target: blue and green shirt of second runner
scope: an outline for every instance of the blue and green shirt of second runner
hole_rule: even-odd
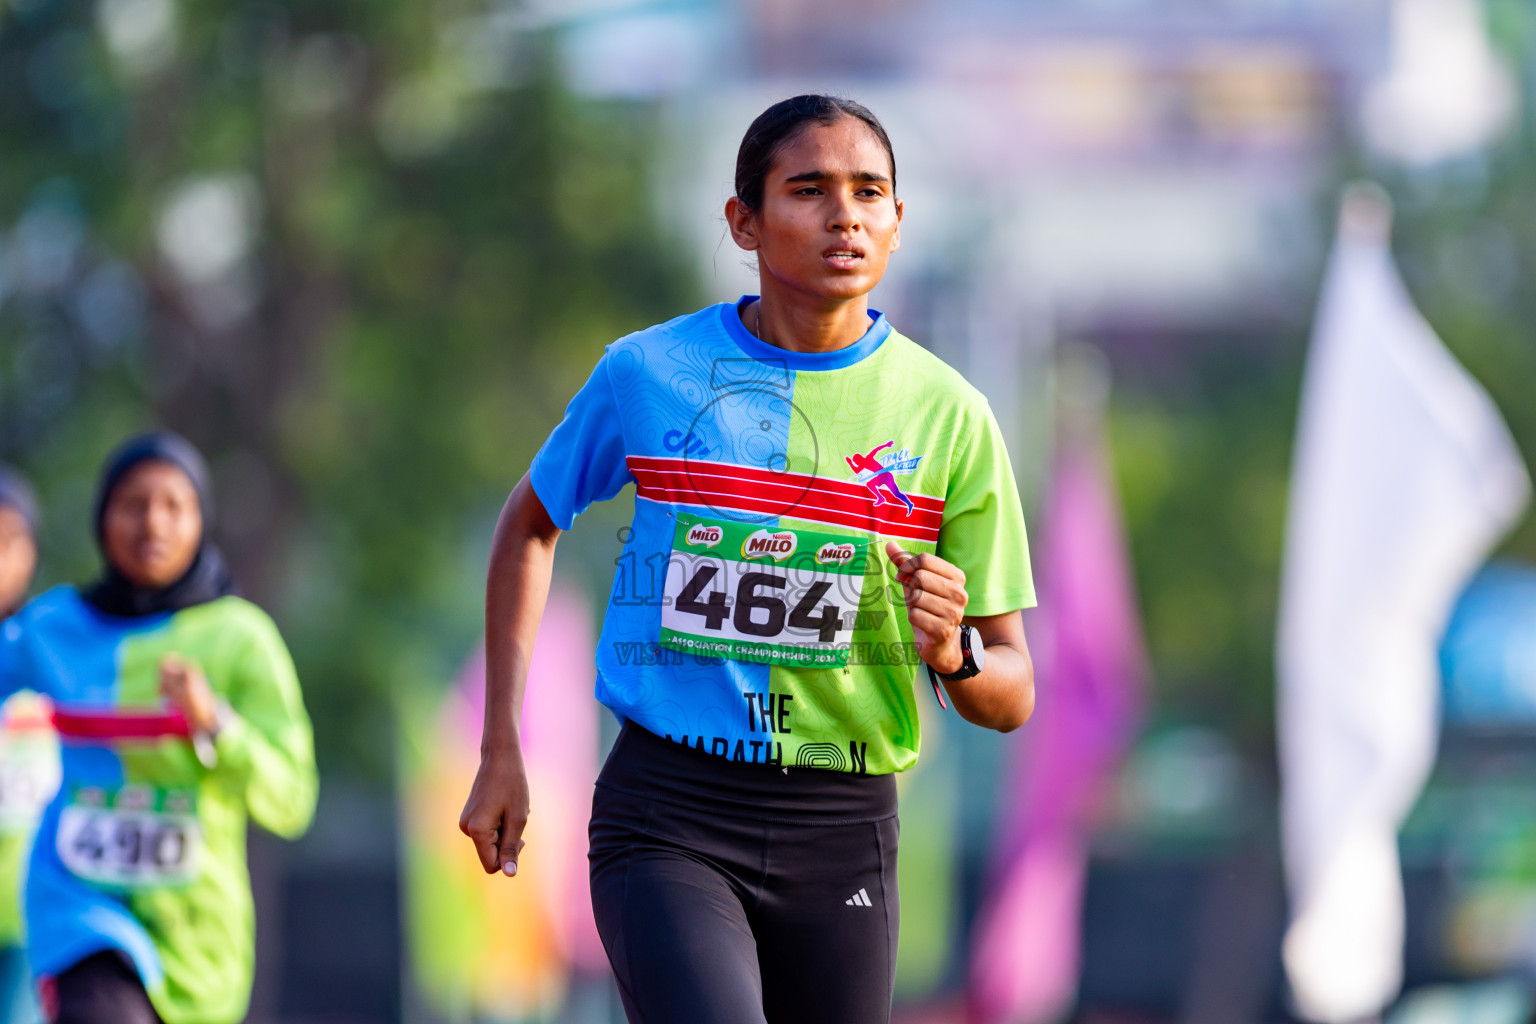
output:
[[[942,361],[897,332],[875,311],[868,332],[853,346],[827,353],[794,353],[767,344],[743,328],[736,304],[722,303],[611,343],[532,464],[530,482],[556,525],[565,530],[589,504],[636,485],[636,513],[615,574],[597,655],[597,698],[617,714],[663,737],[736,761],[882,775],[912,766],[921,744],[914,681],[919,669],[902,593],[883,545],[890,538],[911,552],[934,552],[965,572],[969,615],[988,616],[1033,606],[1035,599],[1021,505],[1001,433],[982,395]]]
[[[313,816],[318,789],[311,727],[291,658],[273,621],[258,607],[232,595],[170,613],[124,618],[101,613],[71,587],[55,587],[0,624],[0,698],[22,688],[47,697],[59,742],[60,784],[37,825],[27,869],[25,911],[28,962],[36,976],[56,976],[92,953],[115,949],[129,958],[164,1024],[231,1024],[246,1017],[255,966],[254,908],[246,862],[247,823],[252,820],[278,835],[297,837]],[[186,717],[161,703],[158,666],[172,652],[199,664],[214,694],[228,702],[232,713],[214,741],[215,763],[207,768],[194,750]]]

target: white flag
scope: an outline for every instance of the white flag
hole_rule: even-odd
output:
[[[1292,916],[1282,952],[1297,1010],[1306,1018],[1331,1024],[1370,1018],[1394,998],[1401,985],[1404,915],[1396,836],[1433,763],[1438,729],[1438,643],[1456,596],[1527,503],[1531,485],[1518,451],[1493,402],[1443,346],[1407,296],[1389,250],[1390,207],[1374,186],[1355,186],[1345,198],[1336,245],[1322,292],[1305,376],[1294,456],[1277,640],[1277,696],[1283,842]]]

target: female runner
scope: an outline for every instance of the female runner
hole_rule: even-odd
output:
[[[311,730],[290,656],[270,618],[235,595],[223,559],[204,534],[211,512],[207,467],[192,445],[174,434],[156,433],[129,440],[107,461],[98,493],[94,528],[107,565],[101,581],[83,591],[65,586],[46,591],[0,627],[0,694],[27,687],[51,698],[62,745],[62,785],[41,820],[29,867],[25,902],[29,955],[49,1017],[58,1024],[228,1024],[245,1016],[252,981],[254,924],[245,850],[247,816],[280,835],[295,837],[308,826],[317,794]]]
[[[756,254],[762,294],[705,309],[613,342],[508,500],[495,533],[487,590],[487,702],[481,765],[461,820],[486,870],[515,874],[530,798],[517,735],[522,693],[558,536],[586,506],[634,483],[638,501],[599,642],[597,695],[625,724],[596,786],[590,830],[591,887],[597,922],[631,1022],[875,1022],[889,1019],[897,932],[895,773],[918,759],[917,671],[939,678],[964,719],[1005,732],[1025,722],[1033,708],[1033,673],[1018,611],[1034,603],[1022,512],[1002,438],[983,397],[954,371],[899,333],[866,302],[901,239],[894,157],[885,131],[870,111],[846,100],[811,94],[776,103],[754,121],[741,144],[727,219],[737,245]]]

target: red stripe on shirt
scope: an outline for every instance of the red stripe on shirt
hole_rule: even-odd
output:
[[[936,543],[942,520],[943,500],[920,494],[908,494],[915,505],[911,513],[892,496],[879,507],[863,485],[802,474],[778,473],[725,464],[631,456],[628,463],[640,496],[655,500],[787,517]]]
[[[68,711],[55,707],[52,716],[53,726],[61,737],[79,739],[146,739],[166,737],[190,737],[190,729],[188,721],[181,711]]]
[[[873,499],[862,483],[800,473],[774,471],[720,462],[653,457],[631,456],[626,459],[632,473],[638,470],[675,473],[692,480],[723,479],[745,483],[794,488],[795,492],[814,491],[831,495],[839,495],[873,503]],[[944,499],[903,489],[918,510],[942,514]]]

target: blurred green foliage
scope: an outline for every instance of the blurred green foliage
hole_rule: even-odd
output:
[[[609,340],[687,309],[695,299],[682,254],[652,218],[651,147],[659,135],[651,107],[581,100],[564,89],[539,35],[505,30],[480,3],[322,2],[303,3],[23,0],[0,15],[0,252],[0,453],[36,478],[50,519],[44,582],[85,580],[97,570],[85,527],[96,464],[129,431],[160,423],[186,432],[213,460],[221,504],[220,534],[248,594],[273,609],[298,658],[324,767],[382,781],[389,771],[391,693],[443,685],[477,638],[485,551],[497,508]],[[206,273],[175,263],[174,204],[210,181],[225,207],[189,205],[193,236],[222,210],[249,211],[254,242],[248,254],[193,249],[222,270]]]
[[[1157,709],[1176,718],[1201,720],[1234,734],[1252,748],[1272,743],[1273,699],[1272,653],[1285,515],[1286,486],[1303,348],[1300,325],[1257,338],[1212,338],[1180,354],[1175,373],[1121,373],[1111,412],[1110,431],[1146,636],[1153,664]]]

